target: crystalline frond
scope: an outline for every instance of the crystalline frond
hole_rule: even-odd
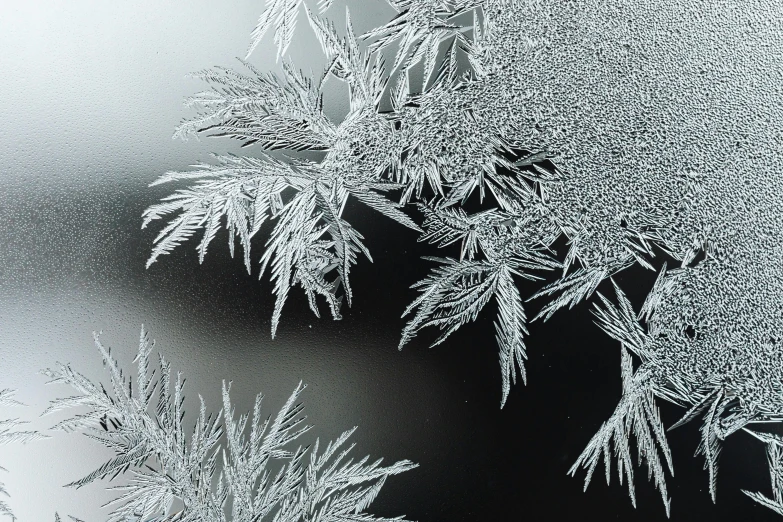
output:
[[[557,295],[542,308],[534,320],[541,318],[548,319],[558,310],[567,306],[569,309],[590,296],[597,288],[600,283],[610,275],[606,268],[600,268],[578,269],[567,276],[546,286],[534,294],[530,299],[539,297]]]
[[[441,263],[430,276],[413,286],[422,293],[405,311],[404,316],[418,309],[403,331],[399,347],[406,345],[419,331],[429,326],[438,326],[443,332],[433,345],[439,344],[464,324],[474,320],[486,304],[494,297],[498,308],[498,315],[495,324],[502,378],[501,408],[505,403],[512,383],[516,382],[517,370],[524,381],[526,377],[523,363],[526,353],[523,337],[526,333],[526,317],[521,296],[513,276],[536,280],[536,272],[555,269],[562,266],[551,257],[546,247],[552,236],[549,230],[551,224],[525,207],[517,207],[511,211],[491,209],[470,215],[460,208],[421,203],[420,208],[425,216],[424,224],[426,231],[420,239],[444,247],[460,243],[460,259],[431,258]]]
[[[521,297],[511,274],[519,275],[512,261],[481,261],[465,259],[460,261],[444,258],[430,258],[442,264],[433,270],[432,274],[413,286],[422,293],[405,311],[403,316],[416,312],[405,327],[399,345],[400,349],[427,326],[436,326],[443,332],[431,346],[438,345],[463,325],[474,320],[487,303],[494,297],[498,307],[498,315],[495,324],[502,378],[502,391],[501,408],[505,403],[512,383],[516,382],[517,371],[525,379],[524,363],[526,352],[523,337],[526,333],[526,318]]]
[[[520,294],[511,275],[513,270],[507,268],[500,271],[496,292],[496,298],[498,306],[498,316],[495,323],[496,331],[496,339],[500,353],[499,357],[502,374],[502,390],[501,409],[504,405],[509,393],[511,384],[516,382],[517,367],[523,381],[527,380],[523,361],[527,358],[523,335],[527,335],[526,324],[526,318]]]
[[[144,211],[143,227],[174,212],[180,212],[155,238],[155,246],[147,264],[148,268],[161,254],[167,254],[202,228],[204,232],[203,238],[197,247],[200,263],[204,259],[209,245],[222,225],[224,217],[229,231],[229,247],[233,256],[235,239],[238,237],[243,248],[246,269],[250,272],[250,240],[258,231],[265,221],[284,211],[283,194],[287,189],[298,190],[312,183],[314,176],[303,164],[300,168],[277,160],[269,156],[263,155],[257,158],[230,156],[213,156],[218,164],[201,164],[193,166],[196,170],[185,172],[169,172],[154,184],[176,181],[182,179],[195,179],[196,183],[191,188],[180,190]]]
[[[729,402],[722,392],[719,391],[715,396],[711,398],[709,406],[706,412],[704,421],[700,429],[702,436],[697,450],[697,454],[702,454],[705,459],[705,467],[708,471],[709,475],[709,489],[712,500],[715,502],[716,498],[718,463],[721,450],[720,441],[724,437],[720,436],[719,427],[721,416]]]
[[[285,53],[293,38],[293,34],[297,24],[297,17],[299,13],[299,8],[302,4],[304,0],[266,0],[266,7],[260,16],[256,26],[251,35],[251,43],[248,49],[246,57],[249,57],[268,31],[274,27],[274,42],[277,48],[277,53],[278,57]]]
[[[348,85],[351,111],[355,113],[367,109],[377,110],[386,89],[388,79],[385,69],[385,62],[382,54],[378,54],[372,60],[368,51],[362,52],[355,36],[349,12],[346,9],[346,36],[342,39],[332,23],[325,19],[320,18],[307,10],[308,20],[327,58],[327,64],[320,83],[321,88],[330,77],[335,77]]]
[[[433,243],[442,248],[458,241],[461,243],[460,254],[460,260],[465,259],[472,260],[480,250],[479,243],[479,227],[494,220],[491,218],[501,218],[495,221],[501,221],[505,216],[494,208],[477,214],[469,215],[460,207],[452,208],[436,209],[423,204],[418,206],[425,215],[424,226],[427,232],[421,235],[420,241],[426,241]]]
[[[236,138],[246,145],[257,144],[267,149],[314,150],[326,150],[335,140],[336,126],[323,114],[322,97],[318,85],[300,71],[288,60],[282,62],[283,77],[271,72],[261,72],[247,62],[240,61],[250,71],[251,75],[243,75],[229,68],[219,67],[200,71],[191,75],[210,84],[213,88],[185,99],[185,106],[199,110],[197,116],[181,123],[175,131],[174,136],[184,139],[205,132],[207,136]]]
[[[609,485],[611,474],[612,446],[617,463],[620,483],[627,481],[629,493],[632,503],[636,507],[633,466],[630,439],[632,434],[635,438],[638,451],[638,462],[647,461],[648,475],[660,492],[668,515],[670,510],[670,502],[665,481],[665,467],[673,474],[671,454],[651,387],[648,372],[641,367],[634,373],[632,358],[623,346],[621,363],[623,386],[623,395],[613,414],[599,429],[570,469],[569,474],[574,475],[580,467],[586,468],[585,490],[588,485],[598,464],[604,459],[606,480]]]
[[[434,346],[442,342],[462,325],[474,320],[482,308],[489,302],[496,292],[502,267],[485,261],[457,261],[445,258],[430,258],[442,264],[433,270],[432,274],[412,287],[420,289],[421,295],[404,311],[403,316],[407,315],[418,309],[403,331],[400,343],[400,348],[406,344],[422,329],[428,326],[436,326],[445,331],[433,344]]]
[[[70,484],[78,488],[100,479],[113,479],[128,472],[130,480],[115,489],[123,493],[111,504],[116,506],[107,519],[111,522],[123,522],[127,520],[176,520],[180,522],[217,522],[259,520],[294,522],[321,516],[326,520],[378,520],[365,512],[388,477],[416,467],[410,461],[401,461],[386,467],[380,467],[380,460],[368,465],[367,457],[355,463],[344,460],[347,450],[336,453],[354,430],[347,431],[318,457],[316,444],[306,463],[308,448],[293,445],[308,430],[299,400],[305,387],[301,382],[275,417],[264,418],[261,413],[262,395],[257,396],[252,414],[236,415],[230,399],[230,384],[223,384],[223,409],[216,414],[209,414],[202,398],[191,436],[186,436],[184,381],[179,373],[173,383],[169,365],[161,356],[156,370],[150,368],[151,344],[143,328],[136,359],[138,371],[135,389],[132,380],[125,377],[110,349],[103,346],[96,335],[95,342],[109,373],[110,387],[94,383],[65,364],[44,372],[55,382],[69,385],[78,393],[71,397],[53,400],[45,414],[77,406],[87,407],[88,411],[57,423],[53,429],[81,431],[113,451],[116,455],[88,475]],[[176,498],[185,507],[180,510],[174,507]],[[231,516],[223,509],[231,505]]]
[[[629,349],[644,361],[648,360],[653,356],[650,352],[650,338],[644,330],[638,320],[630,302],[618,285],[612,280],[618,304],[616,307],[610,300],[599,293],[598,295],[602,306],[595,305],[593,311],[599,327],[611,337],[621,342],[624,348]]]
[[[453,23],[454,19],[472,11],[474,12],[474,25],[480,29],[481,25],[478,21],[478,12],[481,2],[476,0],[394,0],[390,2],[399,14],[386,24],[365,33],[362,38],[373,39],[370,49],[374,52],[380,52],[398,43],[397,50],[391,71],[396,71],[401,65],[406,71],[423,61],[423,81],[422,90],[426,89],[428,83],[436,67],[441,44],[445,39],[454,38],[447,59],[453,63],[457,60],[450,55],[460,48],[470,56],[472,51],[470,42],[463,36],[463,31],[474,27],[464,27]]]
[[[179,190],[145,211],[143,228],[154,220],[173,215],[157,237],[147,267],[197,233],[204,233],[197,250],[201,262],[218,231],[225,226],[229,236],[229,250],[233,257],[235,238],[240,238],[246,270],[251,273],[250,242],[268,220],[274,222],[261,258],[262,273],[269,266],[276,300],[272,321],[272,336],[276,332],[291,285],[301,285],[315,314],[319,315],[315,296],[324,297],[334,318],[339,320],[342,299],[351,304],[350,270],[360,254],[371,258],[359,232],[341,216],[349,199],[357,201],[417,232],[420,227],[384,194],[405,187],[388,179],[388,167],[402,151],[401,146],[388,146],[397,140],[393,117],[381,114],[379,106],[387,81],[382,55],[360,50],[348,16],[346,36],[340,37],[332,24],[305,10],[329,63],[319,83],[305,76],[288,61],[283,62],[283,76],[260,72],[245,62],[251,73],[246,76],[221,67],[195,74],[214,88],[188,99],[186,104],[201,110],[196,118],[182,123],[174,136],[186,137],[200,133],[233,138],[266,150],[326,151],[321,162],[287,157],[280,159],[260,152],[254,156],[215,156],[216,165],[198,164],[193,171],[168,173],[152,184],[190,180],[191,187]],[[352,109],[342,122],[335,124],[323,113],[321,87],[328,78],[335,78],[348,84]],[[298,10],[299,2],[268,2],[264,16],[270,25],[290,27],[288,17]],[[376,150],[365,150],[369,142]]]
[[[755,501],[764,506],[783,516],[783,438],[777,435],[753,431],[746,429],[746,431],[766,444],[768,465],[769,467],[771,487],[773,495],[771,499],[757,492],[742,491]]]

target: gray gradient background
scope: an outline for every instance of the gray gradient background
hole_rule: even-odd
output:
[[[33,419],[33,426],[44,430],[60,417],[36,419],[50,398],[70,393],[65,387],[46,386],[37,371],[58,361],[69,362],[92,379],[104,379],[99,355],[92,345],[92,332],[99,330],[122,363],[130,366],[143,322],[175,369],[187,375],[192,407],[198,390],[211,408],[218,409],[221,379],[233,379],[233,396],[238,411],[249,409],[256,391],[265,392],[267,413],[277,409],[301,379],[310,384],[303,398],[315,434],[330,438],[357,424],[358,454],[418,461],[422,467],[390,480],[372,510],[382,516],[405,514],[419,520],[556,520],[577,515],[603,515],[610,519],[664,520],[663,508],[640,471],[637,486],[640,509],[634,511],[620,486],[596,483],[583,495],[581,479],[567,478],[565,472],[616,402],[620,389],[617,347],[596,331],[585,306],[531,329],[530,386],[513,390],[506,409],[499,411],[500,381],[490,315],[433,351],[426,350],[427,340],[417,340],[401,353],[396,348],[403,321],[398,317],[415,293],[406,287],[426,273],[428,266],[417,261],[419,255],[431,252],[416,244],[416,235],[375,216],[348,209],[376,259],[374,265],[362,260],[354,275],[355,303],[342,322],[314,318],[297,290],[287,305],[277,339],[270,340],[271,293],[268,283],[257,283],[258,240],[252,277],[244,273],[241,259],[230,259],[222,234],[201,266],[190,243],[144,270],[155,229],[141,231],[141,212],[173,188],[146,186],[166,170],[180,170],[214,152],[239,151],[235,143],[213,140],[183,142],[171,140],[172,129],[187,114],[182,99],[205,87],[186,73],[215,65],[230,65],[246,50],[250,33],[263,6],[262,0],[113,2],[84,0],[3,0],[0,8],[0,388],[17,388],[28,409],[3,409],[0,415]],[[0,446],[0,477],[11,493],[10,503],[21,521],[52,521],[56,510],[91,522],[106,519],[100,505],[112,498],[98,483],[76,491],[60,487],[92,471],[109,454],[79,434],[57,434],[51,439],[22,446]],[[768,490],[763,448],[740,440],[727,443],[717,508],[709,502],[701,462],[690,459],[699,435],[695,426],[671,435],[679,477],[672,482],[673,520],[693,520],[695,516],[719,520],[774,520],[771,513],[742,497],[737,488]],[[303,19],[289,55],[302,68],[320,69],[321,51]],[[391,17],[390,8],[381,0],[350,1],[357,33]],[[276,68],[270,36],[250,60],[262,69]],[[328,92],[327,105],[335,118],[345,111],[345,93]],[[669,424],[679,412],[664,409],[664,418]],[[653,281],[639,280],[639,298]],[[344,2],[337,1],[333,13],[339,19]]]

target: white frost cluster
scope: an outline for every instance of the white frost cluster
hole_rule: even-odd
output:
[[[781,1],[634,0],[557,2],[533,0],[389,0],[399,15],[357,41],[350,28],[340,37],[328,22],[307,11],[330,65],[318,79],[305,78],[289,63],[284,78],[252,70],[248,77],[224,69],[201,74],[215,88],[188,101],[202,112],[177,132],[230,136],[267,149],[325,151],[322,162],[297,159],[281,162],[257,152],[251,157],[222,157],[191,172],[167,174],[161,181],[195,178],[199,181],[147,210],[145,224],[170,213],[178,213],[157,238],[151,262],[202,228],[205,232],[199,249],[202,256],[225,215],[231,238],[240,237],[249,271],[249,242],[265,219],[276,220],[262,257],[262,270],[270,265],[277,298],[273,332],[290,286],[302,285],[316,314],[315,294],[324,296],[337,319],[342,294],[350,302],[349,269],[360,253],[369,257],[358,231],[340,217],[348,199],[359,200],[414,230],[418,227],[399,208],[417,202],[425,215],[423,239],[441,246],[460,244],[459,257],[434,259],[440,265],[415,286],[422,292],[405,313],[413,314],[402,335],[401,346],[428,325],[444,331],[437,343],[471,320],[494,298],[498,305],[496,333],[503,379],[503,403],[517,374],[524,378],[525,298],[542,303],[538,318],[590,298],[601,283],[636,263],[660,274],[642,309],[636,312],[617,286],[611,299],[599,296],[595,311],[600,327],[622,343],[622,399],[570,471],[587,468],[587,482],[603,458],[608,481],[613,457],[634,500],[631,436],[669,510],[664,470],[673,466],[655,399],[669,400],[688,410],[679,424],[702,418],[700,453],[705,457],[713,500],[722,439],[752,424],[783,421],[783,298],[783,234],[783,153],[783,22]],[[268,0],[252,45],[270,28],[281,54],[289,45],[302,0]],[[333,123],[322,113],[320,89],[332,77],[348,84],[352,108],[343,122]],[[781,441],[763,432],[750,431],[768,444],[774,497],[750,496],[781,514]],[[532,296],[521,296],[514,278],[542,279],[554,270],[558,274]],[[477,193],[485,209],[470,215],[460,205]],[[424,70],[424,84],[411,87],[411,68]],[[551,247],[559,238],[567,239],[568,251],[559,256]],[[392,65],[385,66],[384,52],[395,49]]]
[[[356,461],[347,457],[354,445],[345,446],[355,427],[322,447],[316,441],[312,448],[294,444],[311,427],[304,424],[303,405],[298,402],[304,386],[300,383],[275,418],[261,414],[262,394],[257,395],[252,414],[244,414],[236,418],[229,394],[230,384],[223,383],[223,409],[216,414],[209,414],[200,395],[200,409],[192,434],[185,434],[183,380],[179,372],[173,380],[169,364],[160,356],[157,366],[149,361],[154,347],[142,327],[137,357],[137,378],[132,380],[125,376],[108,349],[103,346],[96,335],[95,342],[109,374],[111,386],[107,389],[101,384],[96,384],[64,363],[44,372],[55,383],[68,384],[77,394],[54,400],[44,414],[77,407],[88,409],[57,423],[52,429],[59,431],[80,431],[113,451],[116,455],[88,475],[67,486],[80,487],[95,481],[129,475],[127,482],[114,488],[123,493],[111,503],[117,506],[108,517],[108,522],[335,522],[339,521],[374,522],[403,521],[402,517],[390,518],[376,517],[365,512],[389,477],[413,468],[417,465],[405,460],[383,467],[380,459],[368,464],[368,456]]]

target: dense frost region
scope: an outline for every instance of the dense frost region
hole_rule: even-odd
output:
[[[381,467],[381,459],[369,463],[369,456],[355,461],[348,456],[355,444],[345,445],[355,427],[325,445],[302,446],[300,437],[312,428],[304,423],[303,406],[299,401],[305,386],[300,383],[274,418],[262,413],[262,394],[257,395],[252,413],[235,416],[229,392],[232,384],[223,382],[223,410],[209,414],[201,395],[199,413],[192,433],[186,433],[184,422],[184,380],[180,373],[173,376],[169,365],[160,354],[157,364],[151,362],[154,346],[142,328],[136,360],[136,379],[125,376],[108,348],[103,346],[96,335],[95,342],[109,374],[111,384],[108,388],[92,382],[65,363],[44,372],[55,383],[70,385],[76,395],[55,400],[43,414],[79,407],[88,409],[57,423],[52,429],[59,431],[80,431],[113,451],[115,456],[86,476],[68,485],[76,487],[126,474],[128,480],[114,488],[120,491],[107,521],[247,522],[266,521],[282,522],[351,520],[384,522],[403,521],[402,517],[388,518],[372,516],[365,511],[375,499],[388,477],[417,467],[408,460]]]
[[[494,298],[499,306],[496,324],[505,402],[511,382],[524,373],[525,299],[534,297],[543,318],[592,296],[600,282],[637,263],[660,274],[642,309],[635,311],[619,287],[612,296],[595,299],[598,324],[622,344],[623,396],[614,412],[588,445],[570,472],[586,467],[588,481],[603,458],[608,481],[612,454],[634,500],[631,436],[669,510],[664,470],[673,464],[654,399],[670,400],[688,410],[678,425],[699,417],[710,492],[715,499],[717,468],[722,439],[755,423],[783,420],[783,390],[779,326],[783,317],[780,218],[783,208],[781,166],[782,5],[778,2],[690,1],[543,2],[530,0],[389,0],[400,14],[392,21],[356,40],[350,27],[342,36],[319,14],[306,13],[330,63],[323,75],[310,80],[288,64],[284,78],[253,70],[245,77],[224,69],[201,74],[215,89],[189,100],[202,112],[177,131],[235,137],[260,148],[327,151],[323,162],[295,159],[283,162],[254,151],[250,157],[222,157],[193,171],[167,174],[161,181],[196,178],[195,184],[147,211],[145,222],[179,212],[158,237],[151,262],[202,228],[201,256],[225,217],[232,237],[239,236],[250,271],[249,242],[266,218],[276,220],[262,256],[262,272],[270,267],[277,300],[272,326],[276,328],[290,286],[302,285],[317,314],[316,295],[324,296],[338,319],[342,295],[350,303],[349,271],[361,253],[369,257],[358,231],[341,217],[348,200],[364,203],[413,229],[419,228],[398,208],[415,201],[425,214],[423,238],[441,246],[460,245],[459,257],[435,259],[440,265],[422,282],[400,345],[429,325],[444,331],[438,342],[472,319]],[[301,0],[269,0],[253,38],[254,47],[267,29],[274,32],[279,52],[284,52],[301,9]],[[323,82],[338,79],[348,84],[352,110],[338,124],[323,116],[320,93]],[[768,446],[774,498],[750,495],[783,515],[781,439],[752,430]],[[521,296],[517,278],[553,277],[534,296]],[[470,215],[460,205],[478,191],[485,209]],[[415,65],[424,70],[424,85],[411,86],[409,73]],[[559,255],[550,248],[565,236],[569,249]],[[335,17],[336,3],[325,17]]]

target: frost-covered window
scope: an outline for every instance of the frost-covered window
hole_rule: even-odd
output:
[[[204,327],[204,318],[248,333],[270,351],[296,342],[293,331],[312,338],[312,353],[324,350],[318,332],[333,332],[331,344],[364,316],[371,326],[357,338],[418,353],[427,344],[443,352],[469,343],[483,361],[497,351],[501,386],[484,376],[476,386],[494,390],[494,408],[483,404],[471,435],[515,414],[513,424],[535,432],[548,419],[522,418],[524,407],[542,388],[514,391],[513,384],[534,379],[533,357],[544,357],[549,340],[535,336],[550,319],[591,336],[596,327],[579,318],[588,309],[604,336],[557,354],[568,359],[615,351],[616,405],[596,431],[547,465],[591,483],[596,473],[619,478],[635,508],[640,489],[635,472],[644,471],[666,508],[650,517],[678,517],[673,467],[705,467],[702,485],[710,501],[719,503],[720,457],[728,438],[743,438],[754,478],[732,501],[742,513],[783,516],[783,340],[783,237],[779,231],[783,211],[783,5],[778,2],[699,1],[371,0],[268,0],[240,8],[250,24],[236,53],[244,57],[193,73],[205,90],[186,98],[184,117],[174,131],[176,157],[138,183],[133,259],[146,258],[146,268],[133,277],[167,286],[157,294],[143,283],[143,303],[166,299],[164,308],[181,307],[178,328]],[[77,405],[90,410],[58,422],[55,429],[83,431],[114,452],[112,458],[71,486],[108,478],[126,478],[109,520],[364,520],[388,520],[365,513],[389,477],[417,466],[406,459],[386,467],[364,460],[346,464],[340,449],[352,430],[309,450],[291,445],[303,432],[297,388],[274,420],[263,421],[258,398],[250,415],[235,419],[226,378],[219,408],[202,403],[191,434],[183,425],[182,383],[161,357],[152,377],[151,346],[143,331],[133,379],[95,337],[110,378],[106,388],[62,364],[47,374],[76,388],[77,396],[55,399],[46,413]],[[670,429],[694,425],[697,463],[674,451]],[[181,266],[188,266],[188,289],[225,281],[221,306],[211,306],[209,292],[178,291]],[[358,400],[373,378],[351,389],[345,364],[328,363],[324,374],[341,375],[346,400]],[[493,451],[541,452],[505,431]],[[433,411],[472,400],[446,393],[421,398]],[[524,518],[524,509],[492,499],[492,517]],[[109,208],[123,196],[109,196],[121,183],[105,182],[93,196]],[[0,437],[31,442],[48,430],[13,431],[15,420]],[[395,375],[395,358],[385,356],[376,374]],[[400,408],[393,422],[417,423],[414,410]],[[304,307],[342,322],[329,324],[301,313]],[[575,433],[585,427],[565,417],[558,430]],[[471,467],[440,459],[440,467],[453,466],[468,479]],[[564,411],[554,398],[543,397],[548,412]],[[582,376],[588,395],[596,379]],[[560,492],[553,485],[547,502],[555,502]],[[453,380],[480,374],[467,368]],[[228,3],[215,10],[240,14]],[[488,462],[488,476],[502,464]]]

